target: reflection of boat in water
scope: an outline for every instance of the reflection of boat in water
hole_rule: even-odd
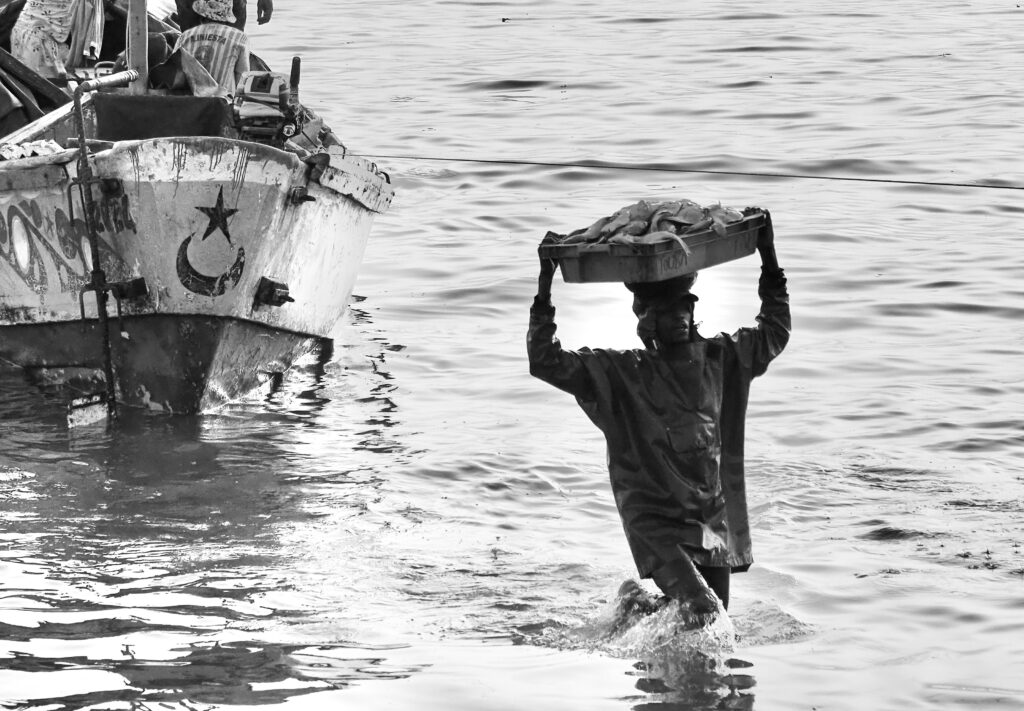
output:
[[[388,177],[372,163],[352,156],[314,113],[297,102],[298,62],[288,77],[261,70],[251,74],[236,100],[149,87],[144,52],[127,60],[143,77],[131,84],[131,72],[95,77],[66,91],[47,82],[6,53],[0,56],[1,81],[21,106],[4,120],[7,128],[23,114],[25,124],[0,139],[0,247],[0,358],[29,370],[95,376],[119,402],[180,413],[207,410],[239,396],[287,369],[295,359],[328,341],[347,305],[374,215],[387,209],[393,194]],[[132,31],[175,29],[134,7],[108,3],[108,13]],[[106,32],[103,54],[118,53],[125,45],[124,33]]]

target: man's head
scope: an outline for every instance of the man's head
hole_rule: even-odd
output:
[[[637,333],[646,347],[656,349],[691,342],[694,335],[693,323],[694,303],[699,299],[689,291],[695,280],[696,273],[683,276],[656,282],[626,283],[627,288],[634,294],[633,311],[638,318]]]
[[[192,5],[192,8],[195,13],[206,20],[228,24],[232,24],[236,21],[231,0],[195,0]]]

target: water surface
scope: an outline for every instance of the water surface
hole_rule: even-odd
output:
[[[302,98],[320,108],[352,150],[387,168],[399,192],[391,212],[377,220],[353,305],[326,373],[300,366],[279,389],[197,418],[132,417],[116,430],[66,431],[61,403],[8,368],[0,374],[0,701],[13,709],[223,708],[664,709],[1001,709],[1024,705],[1024,534],[1024,382],[1022,192],[971,186],[1023,186],[1019,41],[1024,11],[1011,2],[732,2],[727,7],[687,2],[353,2],[279,2],[271,24],[249,27],[258,52],[278,68],[303,55]],[[621,581],[635,574],[608,489],[602,439],[570,397],[528,377],[523,339],[536,276],[535,245],[547,230],[569,231],[635,201],[681,199],[770,208],[794,303],[794,333],[788,349],[753,387],[746,448],[756,565],[733,582],[734,649],[718,655],[687,638],[656,651],[602,628]],[[558,283],[554,293],[564,345],[631,347],[637,343],[627,294],[621,286]],[[757,264],[743,260],[700,275],[698,317],[706,334],[753,323]]]

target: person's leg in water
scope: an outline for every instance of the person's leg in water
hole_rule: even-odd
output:
[[[714,591],[726,608],[728,603],[730,569],[726,567],[697,567],[684,552],[680,558],[668,562],[653,572],[651,576],[656,584],[667,597],[683,602],[687,602],[696,614],[713,614],[718,608],[709,591]]]
[[[728,610],[730,584],[731,568],[727,567],[695,566],[697,570],[721,601],[724,609]]]

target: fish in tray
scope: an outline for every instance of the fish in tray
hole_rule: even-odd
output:
[[[563,235],[548,231],[539,248],[539,256],[557,261],[566,282],[618,281],[627,282],[658,281],[691,273],[754,253],[760,231],[770,225],[768,213],[760,208],[750,207],[739,210],[719,205],[702,206],[690,200],[682,199],[669,202],[651,202],[641,200],[597,221],[588,227]]]
[[[710,229],[720,236],[725,236],[728,225],[743,220],[744,212],[720,205],[702,206],[690,200],[682,199],[676,201],[653,203],[643,200],[622,208],[613,214],[598,220],[588,227],[576,230],[564,236],[549,234],[551,243],[560,245],[581,244],[615,244],[638,245],[674,241],[685,250],[687,247],[681,237],[688,234]]]

